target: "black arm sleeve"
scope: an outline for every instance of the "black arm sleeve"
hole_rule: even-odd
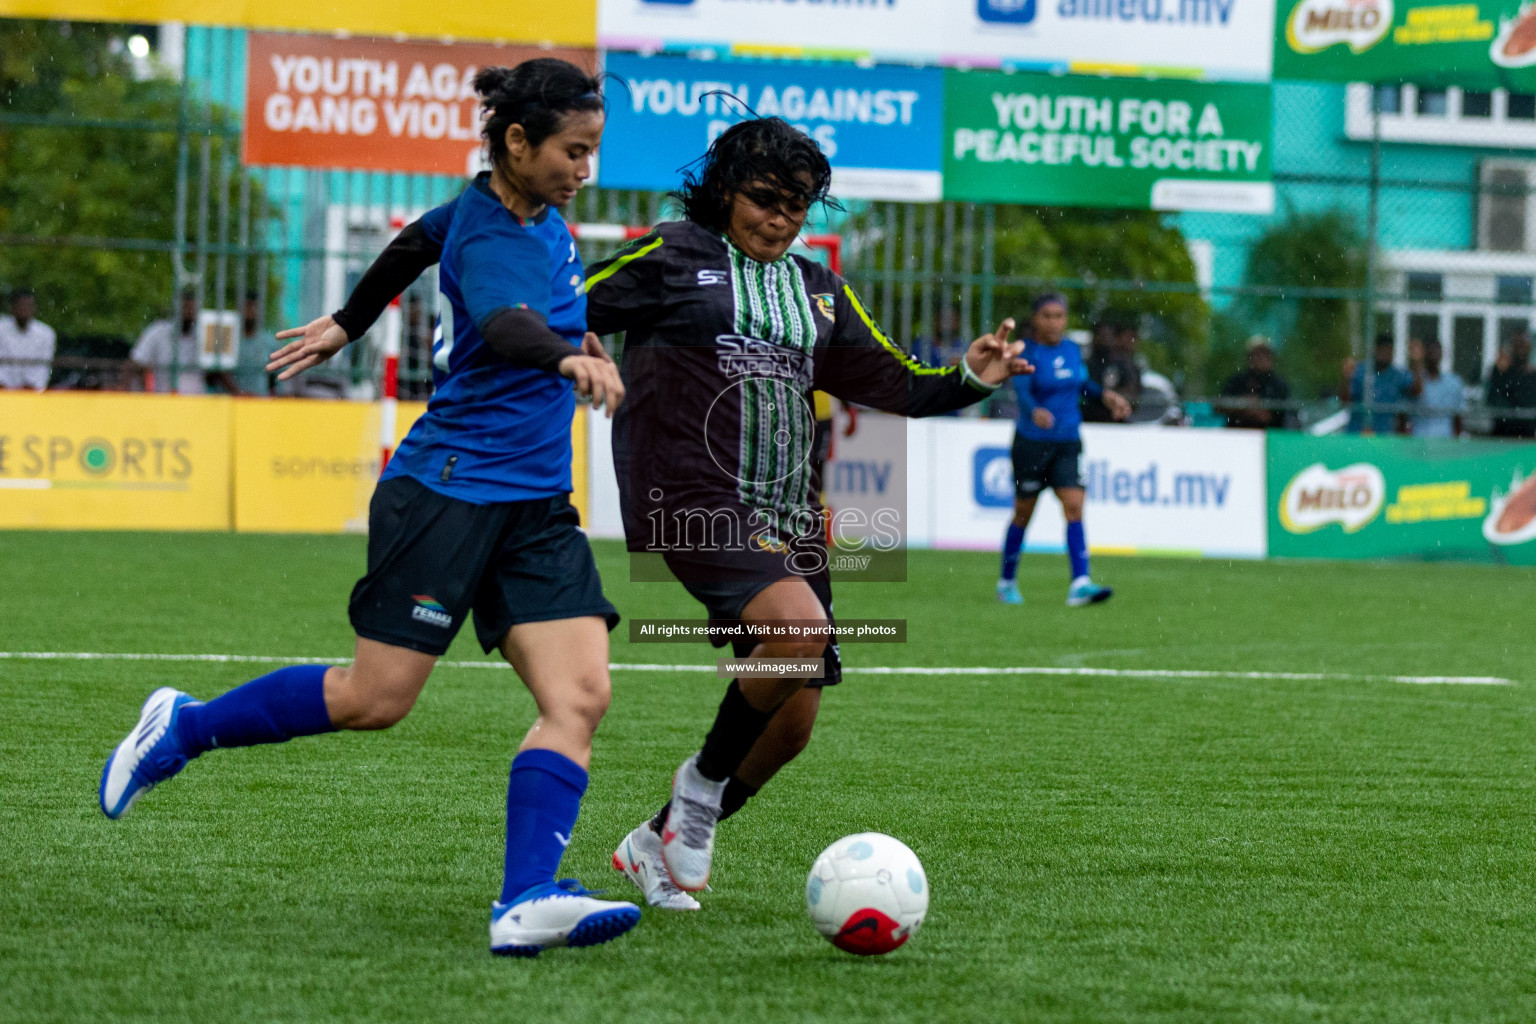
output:
[[[352,292],[343,308],[333,313],[333,319],[346,333],[349,341],[354,341],[368,330],[383,312],[385,308],[425,270],[439,261],[442,249],[431,240],[419,219],[406,226],[374,261]]]
[[[866,313],[849,287],[839,281],[842,289],[834,302],[835,324],[832,341],[819,356],[815,376],[816,387],[839,398],[907,417],[933,416],[968,406],[985,398],[995,390],[971,384],[960,366],[937,370],[922,365],[891,343]]]
[[[558,373],[559,362],[568,356],[581,354],[581,350],[548,327],[544,317],[534,310],[504,307],[491,313],[478,327],[489,348],[499,356],[514,365]]]

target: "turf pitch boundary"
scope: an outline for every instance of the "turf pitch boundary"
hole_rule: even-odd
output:
[[[1493,676],[1455,675],[1410,675],[1227,670],[1125,669],[1088,667],[1032,666],[989,667],[981,666],[930,667],[844,666],[844,675],[987,676],[1037,676],[1148,679],[1231,679],[1261,681],[1385,682],[1415,685],[1462,685],[1513,686],[1516,680]],[[310,664],[337,665],[350,663],[350,657],[323,657],[177,653],[0,651],[0,660],[51,660],[177,662],[232,664]],[[610,663],[610,672],[716,672],[714,664]],[[506,669],[511,667],[500,661],[439,660],[440,667],[470,669]]]

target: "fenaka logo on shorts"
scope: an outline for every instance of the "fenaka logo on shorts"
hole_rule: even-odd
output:
[[[416,604],[412,611],[412,618],[440,628],[450,628],[452,624],[452,618],[438,601],[428,595],[411,595]]]
[[[1299,0],[1286,23],[1286,39],[1293,52],[1305,54],[1315,53],[1337,44],[1347,44],[1353,53],[1360,53],[1379,43],[1391,28],[1393,19],[1393,0]]]
[[[1357,463],[1336,471],[1329,470],[1323,463],[1315,463],[1299,472],[1285,488],[1281,498],[1279,514],[1282,525],[1288,532],[1295,534],[1309,533],[1334,523],[1340,524],[1346,533],[1356,532],[1374,520],[1381,511],[1386,490],[1384,476],[1378,467],[1367,463]]]

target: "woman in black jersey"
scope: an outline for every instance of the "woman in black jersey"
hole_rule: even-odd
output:
[[[932,416],[980,401],[1015,373],[1030,372],[1008,337],[1012,321],[973,342],[961,366],[932,370],[912,360],[884,335],[840,275],[789,251],[812,205],[827,201],[831,168],[814,141],[779,118],[762,118],[737,124],[718,137],[680,194],[687,220],[666,223],[588,271],[588,328],[599,334],[626,331],[622,372],[627,398],[615,417],[614,454],[628,547],[639,557],[659,555],[715,620],[736,627],[733,647],[738,658],[817,659],[820,679],[741,676],[731,683],[701,750],[678,768],[669,805],[627,836],[613,860],[655,906],[695,910],[691,895],[707,884],[716,822],[735,811],[807,744],[819,705],[820,687],[840,681],[838,644],[828,641],[833,606],[819,497],[814,490],[812,390],[906,416]],[[769,637],[762,632],[773,623],[796,623],[799,638]]]

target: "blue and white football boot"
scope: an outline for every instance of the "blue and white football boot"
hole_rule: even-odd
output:
[[[176,723],[180,710],[187,705],[200,703],[187,694],[169,687],[163,687],[153,692],[143,705],[137,725],[110,755],[103,769],[99,790],[100,807],[108,818],[117,819],[127,812],[138,799],[156,785],[174,776],[186,765],[188,758],[177,737]]]
[[[999,580],[996,585],[997,601],[1010,605],[1022,605],[1024,601],[1016,580]]]
[[[1078,607],[1105,602],[1113,595],[1113,589],[1093,583],[1089,577],[1083,575],[1073,580],[1070,586],[1066,602],[1069,607]]]
[[[632,928],[640,919],[640,909],[629,902],[597,900],[573,878],[533,886],[510,903],[493,902],[490,924],[490,949],[495,956],[534,957],[543,949],[564,946],[577,947],[597,945],[618,937]]]

